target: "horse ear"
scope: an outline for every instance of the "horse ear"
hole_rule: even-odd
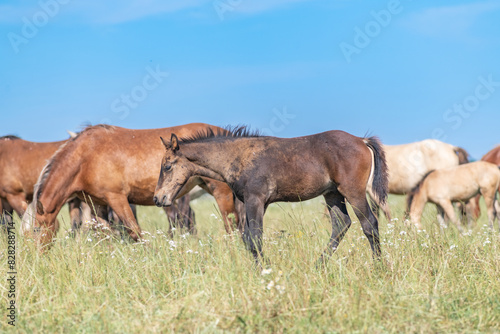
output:
[[[171,144],[174,151],[175,153],[178,149],[179,151],[178,137],[173,133],[172,132],[171,140]]]
[[[162,142],[165,147],[165,148],[169,148],[170,147],[170,143],[165,141],[165,139],[163,139],[160,135],[160,138]]]
[[[37,212],[39,215],[43,215],[44,214],[44,210],[43,205],[40,201],[37,201],[36,208],[37,206]]]

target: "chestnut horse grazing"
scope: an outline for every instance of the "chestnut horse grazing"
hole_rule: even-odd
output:
[[[173,133],[170,142],[162,139],[166,152],[163,158],[154,200],[158,206],[169,206],[190,178],[194,176],[201,176],[225,182],[229,185],[238,199],[244,202],[246,213],[246,223],[243,234],[244,241],[258,263],[262,251],[263,217],[269,204],[280,201],[299,202],[323,195],[329,208],[332,222],[332,233],[328,246],[319,261],[326,261],[335,250],[352,223],[346,208],[346,200],[351,204],[371,245],[374,257],[379,257],[381,252],[379,239],[378,222],[370,208],[366,196],[367,183],[371,183],[374,195],[384,204],[387,196],[387,170],[383,150],[377,138],[358,138],[342,131],[330,131],[309,136],[285,139],[249,133],[245,127],[238,127],[224,132],[212,130],[189,137],[179,133],[180,139]]]
[[[109,205],[123,223],[130,237],[134,240],[139,240],[141,231],[129,204],[154,205],[153,195],[163,153],[163,146],[158,140],[159,136],[168,136],[173,132],[179,133],[183,136],[190,136],[207,129],[216,130],[220,128],[205,124],[198,123],[168,128],[144,130],[132,130],[113,126],[103,125],[91,126],[79,133],[77,137],[66,142],[51,159],[43,169],[35,188],[33,201],[23,217],[23,230],[34,237],[43,246],[51,242],[58,229],[56,217],[62,206],[71,196],[77,196],[82,199],[89,198],[97,205]],[[194,186],[199,185],[214,196],[224,217],[234,212],[233,194],[227,185],[221,182],[197,178],[193,178],[179,194],[179,198]],[[230,230],[230,219],[226,218],[226,228]]]
[[[5,136],[0,138],[0,215],[4,214],[5,219],[11,219],[14,210],[21,218],[33,196],[33,190],[39,175],[48,160],[65,141],[40,143],[27,141],[15,136]]]
[[[458,166],[442,169],[430,172],[417,186],[408,196],[408,207],[410,207],[410,220],[421,230],[420,220],[426,203],[431,202],[436,204],[438,209],[438,219],[441,224],[444,224],[444,213],[460,230],[462,229],[456,216],[452,202],[460,201],[466,202],[478,194],[484,195],[490,226],[493,227],[493,223],[496,215],[494,205],[497,190],[499,189],[500,179],[500,171],[497,165],[482,161],[478,161]]]
[[[34,188],[40,174],[46,164],[59,147],[66,143],[66,140],[55,142],[44,142],[40,143],[27,141],[15,136],[5,136],[0,138],[0,213],[9,223],[14,211],[21,217],[24,213],[28,205],[28,203],[32,201]],[[89,220],[95,216],[87,204],[76,198],[69,201],[70,214],[73,228],[75,230],[81,225],[82,221]],[[76,134],[69,134],[76,137]]]
[[[455,166],[469,162],[468,159],[468,153],[462,148],[458,147],[433,139],[429,139],[421,141],[407,144],[397,145],[384,145],[383,148],[386,154],[389,178],[388,192],[392,194],[404,195],[412,191],[427,173],[433,170]],[[374,198],[376,205],[381,207],[388,220],[392,219],[387,202],[381,206]],[[369,185],[368,190],[371,197],[373,198]]]

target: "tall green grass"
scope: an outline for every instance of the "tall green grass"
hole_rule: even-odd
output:
[[[500,256],[498,227],[490,231],[483,216],[468,233],[460,235],[453,226],[443,230],[437,225],[434,208],[428,204],[423,220],[425,231],[418,232],[403,223],[404,198],[390,197],[391,209],[397,220],[390,222],[380,218],[383,259],[381,265],[373,262],[368,241],[362,233],[359,222],[355,222],[325,268],[316,269],[314,265],[327,243],[331,229],[322,199],[293,204],[275,204],[269,207],[265,218],[264,251],[271,264],[263,271],[257,269],[239,237],[226,234],[212,199],[204,197],[193,204],[197,216],[198,236],[189,236],[178,230],[170,240],[165,214],[157,208],[139,208],[139,220],[147,241],[143,244],[134,244],[114,239],[105,239],[94,232],[81,234],[74,238],[69,236],[68,216],[65,208],[60,218],[63,222],[57,241],[48,253],[40,255],[29,241],[17,235],[18,301],[17,328],[10,328],[3,313],[0,332],[53,333],[233,332],[296,333],[427,333],[434,332],[469,333],[498,332],[500,328]],[[6,277],[6,239],[0,238],[0,277]],[[6,280],[0,279],[2,309],[7,305]]]

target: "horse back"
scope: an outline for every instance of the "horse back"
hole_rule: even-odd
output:
[[[483,156],[481,160],[484,161],[486,161],[497,165],[500,166],[500,145],[496,147]]]
[[[13,139],[0,139],[0,196],[4,197],[7,193],[14,194],[23,192],[28,199],[32,197],[34,187],[37,181],[39,175],[46,163],[57,150],[65,141],[40,143],[28,141],[19,138]]]
[[[152,196],[160,170],[160,164],[165,149],[159,137],[168,138],[174,133],[180,137],[191,136],[200,131],[204,131],[208,128],[216,129],[216,127],[201,123],[194,123],[181,126],[155,129],[137,130],[105,125],[93,126],[86,129],[70,142],[56,159],[65,162],[67,172],[62,172],[68,184],[72,183],[74,188],[78,191],[85,191],[97,198],[104,198],[109,192],[126,194],[130,200],[138,204],[152,204]]]
[[[276,198],[271,197],[270,201],[278,200],[293,201],[297,196],[298,188],[302,192],[301,200],[310,199],[337,188],[364,194],[371,170],[372,164],[372,156],[369,149],[363,139],[341,131],[335,130],[313,135],[293,138],[259,137],[238,141],[236,148],[240,153],[241,159],[240,163],[244,165],[243,178],[250,186],[254,183],[257,188],[261,188],[264,181],[271,192],[276,192]]]

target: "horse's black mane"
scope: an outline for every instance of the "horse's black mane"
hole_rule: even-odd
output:
[[[9,140],[14,140],[21,139],[20,137],[13,135],[8,135],[0,137],[0,140],[6,139]]]
[[[219,139],[230,138],[258,137],[260,137],[263,135],[257,130],[251,130],[246,126],[227,126],[221,129],[214,130],[210,128],[205,129],[199,131],[192,136],[180,138],[180,143],[206,142],[207,141],[215,141]]]

